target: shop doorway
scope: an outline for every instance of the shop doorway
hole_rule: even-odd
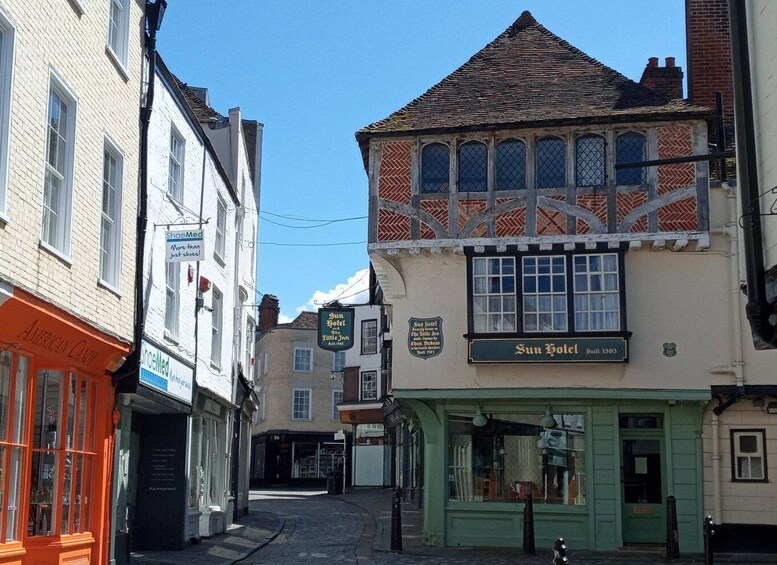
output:
[[[666,475],[663,462],[664,442],[661,417],[622,417],[620,435],[621,459],[622,533],[624,544],[656,543],[666,543]]]

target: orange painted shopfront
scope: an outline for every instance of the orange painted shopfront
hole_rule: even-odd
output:
[[[116,367],[129,352],[129,345],[98,330],[55,307],[16,288],[0,305],[0,565],[107,564],[111,494],[110,485],[113,442],[114,388],[106,371]]]

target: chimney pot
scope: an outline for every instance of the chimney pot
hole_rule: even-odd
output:
[[[658,67],[658,57],[650,57],[648,61],[647,67],[652,68]]]
[[[666,57],[665,61],[666,63],[666,67],[675,67],[675,57]]]

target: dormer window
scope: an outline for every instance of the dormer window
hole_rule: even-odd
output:
[[[458,192],[483,192],[487,191],[488,185],[487,179],[488,173],[488,153],[486,145],[477,141],[469,141],[464,143],[459,147],[458,162]]]
[[[424,193],[445,193],[449,191],[450,169],[449,165],[450,161],[449,149],[447,145],[440,143],[432,143],[424,147],[422,151],[421,182],[421,191]]]

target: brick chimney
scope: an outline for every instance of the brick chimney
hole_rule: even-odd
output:
[[[279,310],[279,302],[277,297],[269,294],[265,294],[261,301],[259,309],[259,319],[258,328],[260,332],[268,331],[278,325]]]
[[[683,89],[682,85],[683,75],[682,68],[675,66],[675,57],[667,57],[665,60],[666,67],[659,66],[658,57],[650,57],[647,64],[640,81],[640,85],[662,94],[669,100],[680,99],[683,97]]]
[[[704,106],[714,110],[716,106],[716,92],[721,91],[723,100],[724,122],[726,126],[728,142],[733,143],[734,104],[732,63],[727,0],[686,0],[686,38],[689,102],[695,105]],[[714,142],[717,131],[710,131],[710,141]]]

